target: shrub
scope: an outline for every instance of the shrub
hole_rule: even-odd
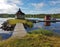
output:
[[[33,23],[30,21],[29,21],[22,19],[11,19],[7,20],[8,24],[13,25],[14,25],[18,23],[21,23],[31,28],[32,26],[33,28]]]
[[[46,30],[42,29],[38,29],[40,30],[35,30],[28,33],[33,34],[41,34],[49,36],[52,36],[53,34],[53,32],[51,31]]]
[[[26,20],[18,19],[10,19],[6,21],[10,24],[12,24],[22,23],[26,23]]]
[[[32,28],[33,27],[33,23],[29,21],[28,20],[25,24],[24,22],[24,26],[27,27]]]

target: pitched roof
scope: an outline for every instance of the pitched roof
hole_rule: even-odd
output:
[[[16,14],[22,15],[26,15],[21,11],[20,7],[18,11]]]

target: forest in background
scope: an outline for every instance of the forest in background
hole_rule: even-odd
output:
[[[32,17],[35,18],[44,18],[44,16],[49,15],[52,17],[59,18],[60,18],[60,14],[25,14],[25,17],[32,18]],[[0,18],[8,18],[9,17],[14,18],[15,16],[15,14],[0,14]]]

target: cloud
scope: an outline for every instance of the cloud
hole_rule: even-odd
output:
[[[57,14],[55,13],[60,13],[60,8],[53,8],[47,11],[48,12],[53,14],[53,13]]]
[[[35,11],[37,10],[32,11],[34,10],[30,10],[29,13],[32,14],[39,14],[43,11],[40,12],[39,10]]]
[[[33,6],[38,9],[44,7],[46,5],[42,2],[40,3],[32,3],[32,7]]]
[[[53,1],[54,0],[51,1],[46,3],[45,2],[40,2],[40,3],[28,3],[30,5],[30,7],[26,7],[24,6],[24,2],[22,2],[22,0],[0,0],[0,13],[8,13],[8,14],[15,14],[18,11],[19,7],[26,13],[36,13],[37,14],[37,13],[60,13],[60,8],[59,8],[60,6],[54,8],[54,7],[52,8],[52,7],[50,7],[51,9],[48,8],[50,5],[49,4],[51,4],[52,5],[60,4],[60,0]],[[48,9],[46,9],[47,7]],[[48,3],[50,3],[48,4]],[[32,7],[30,8],[30,7]],[[48,4],[48,5],[47,4]],[[27,6],[27,5],[26,5]],[[32,5],[32,6],[31,6]],[[47,5],[47,6],[46,5]],[[32,8],[32,9],[31,8]],[[46,10],[45,10],[46,9]],[[49,9],[49,10],[48,9]]]
[[[0,0],[0,13],[13,13],[11,14],[16,13],[17,9],[18,11],[19,6],[17,4],[23,5],[22,1],[20,0]]]
[[[45,10],[33,10],[35,11],[31,10],[30,9],[29,13],[27,11],[28,15],[30,13],[31,14],[55,14],[60,13],[60,8],[51,8],[53,9]]]
[[[23,5],[22,0],[7,0],[9,4],[16,4]]]
[[[56,0],[58,1],[50,1],[50,4],[53,5],[60,4],[60,0]]]

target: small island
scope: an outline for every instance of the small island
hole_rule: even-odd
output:
[[[13,31],[16,24],[18,23],[22,23],[26,29],[27,27],[32,28],[33,26],[33,22],[30,21],[25,19],[25,15],[20,9],[20,7],[18,11],[16,14],[14,19],[10,19],[8,20],[3,23],[1,28],[4,30],[11,31]]]

